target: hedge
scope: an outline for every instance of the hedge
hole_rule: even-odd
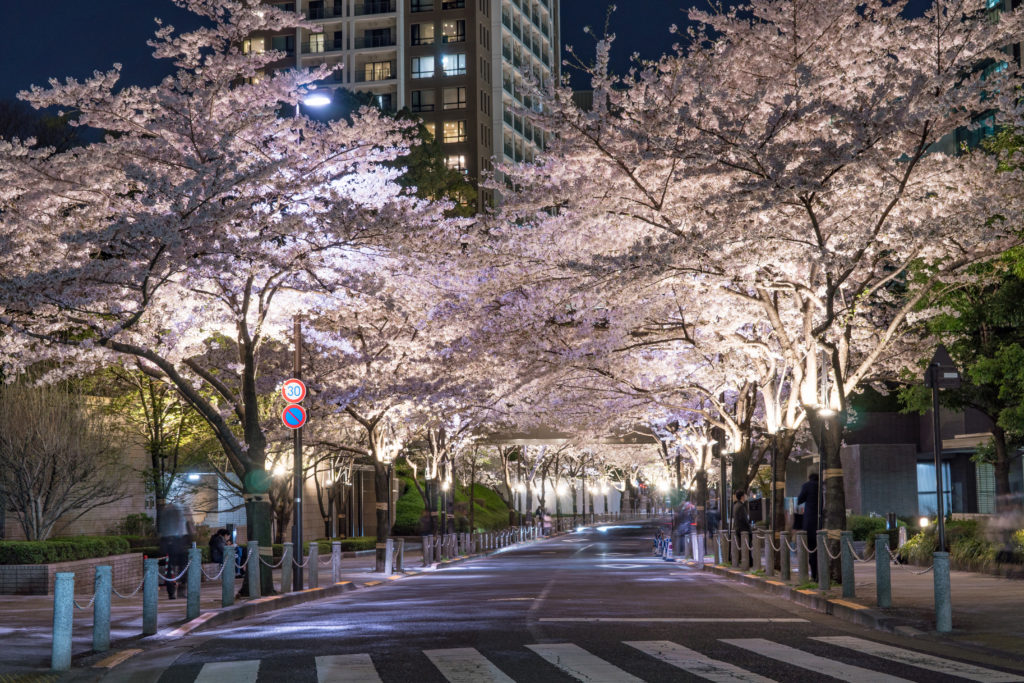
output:
[[[82,537],[60,538],[43,541],[0,541],[0,564],[47,564],[103,557],[131,552],[130,544],[125,538],[118,536],[102,537]]]
[[[986,538],[977,521],[971,520],[956,520],[946,522],[946,536],[951,562],[955,569],[978,570],[992,567],[1001,553],[1000,545]],[[932,525],[910,539],[899,551],[900,560],[925,566],[932,563],[932,556],[937,546],[937,525]],[[1013,552],[1014,557],[1007,557],[1006,560],[1017,562],[1022,560],[1021,553]]]

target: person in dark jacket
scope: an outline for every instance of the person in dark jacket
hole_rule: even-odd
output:
[[[221,564],[225,562],[225,554],[229,533],[226,529],[219,529],[216,533],[212,535],[209,542],[210,554],[210,561],[214,563]]]
[[[752,529],[746,499],[746,493],[743,491],[735,491],[735,501],[732,513],[732,523],[734,532],[745,533],[750,533]]]
[[[803,506],[802,527],[806,534],[806,540],[809,551],[808,559],[812,578],[816,583],[818,579],[817,558],[816,546],[819,517],[818,513],[819,495],[819,476],[817,472],[811,472],[808,481],[803,484],[797,499],[797,504]]]

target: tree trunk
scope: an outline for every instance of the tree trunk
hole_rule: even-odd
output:
[[[696,471],[694,476],[695,488],[694,494],[696,510],[695,516],[697,524],[696,530],[697,534],[703,534],[707,531],[706,512],[708,495],[707,476],[707,472],[704,468]]]
[[[996,512],[1001,511],[1010,492],[1010,460],[1005,430],[994,423],[992,430],[995,458],[993,463],[995,480],[996,504]]]
[[[272,562],[272,517],[273,513],[269,495],[270,475],[263,468],[255,468],[248,471],[243,480],[243,491],[247,520],[247,538],[259,542],[261,558],[267,562]],[[261,570],[261,594],[266,595],[275,594],[271,572]],[[254,556],[248,561],[256,562],[260,559]]]
[[[473,533],[475,529],[474,525],[475,521],[475,484],[476,458],[474,457],[470,464],[470,476],[468,502],[468,513],[469,529],[470,533]]]
[[[772,507],[773,511],[771,529],[777,545],[780,539],[779,535],[786,527],[785,502],[786,464],[795,442],[795,432],[791,430],[784,430],[774,436],[773,442],[772,465],[773,494],[772,499]],[[776,568],[780,568],[781,554],[776,552]]]
[[[840,454],[845,423],[843,413],[837,412],[822,416],[817,409],[808,408],[809,427],[818,447],[822,463],[820,484],[824,489],[824,505],[823,514],[819,515],[819,526],[827,532],[827,546],[833,556],[840,551],[840,542],[839,533],[846,528],[846,516],[844,482]],[[830,562],[830,576],[835,582],[839,582],[841,577],[840,562]]]

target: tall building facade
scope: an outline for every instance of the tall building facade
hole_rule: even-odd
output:
[[[309,67],[324,64],[341,66],[323,86],[373,93],[383,110],[408,109],[418,115],[441,145],[447,165],[475,179],[492,167],[492,160],[530,161],[545,144],[544,134],[532,126],[517,110],[540,106],[527,95],[525,77],[547,82],[560,76],[559,0],[301,0],[273,5],[298,13],[322,26],[322,33],[300,30],[284,34],[253,37],[247,49],[277,49],[289,55],[286,66]],[[491,199],[482,191],[481,204]]]

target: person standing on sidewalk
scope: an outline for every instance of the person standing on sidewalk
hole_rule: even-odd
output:
[[[166,571],[168,577],[175,577],[183,571],[187,563],[187,554],[195,532],[190,513],[179,503],[168,503],[162,510],[158,521],[160,552],[167,557]],[[169,599],[175,599],[177,595],[177,581],[165,581]]]
[[[806,541],[809,552],[808,557],[810,572],[813,581],[818,582],[817,554],[816,550],[818,525],[819,477],[818,472],[811,472],[808,481],[803,484],[797,499],[797,504],[803,506],[802,527],[806,534]]]
[[[732,516],[733,532],[750,534],[752,530],[746,498],[746,492],[739,490],[734,493],[735,501],[732,512]]]

